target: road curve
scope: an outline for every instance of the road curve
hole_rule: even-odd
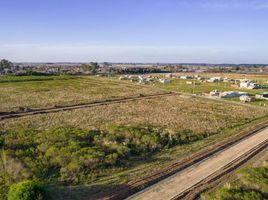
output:
[[[263,130],[218,153],[192,166],[169,177],[136,194],[135,194],[126,199],[129,200],[167,200],[172,199],[180,194],[182,194],[189,189],[200,182],[234,161],[248,152],[260,144],[268,140],[268,128]]]

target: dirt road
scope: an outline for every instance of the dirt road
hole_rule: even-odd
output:
[[[182,193],[207,177],[218,171],[225,166],[241,156],[245,155],[247,152],[261,143],[268,140],[268,128],[267,128],[248,138],[212,156],[207,159],[200,162],[160,182],[142,191],[127,198],[129,200],[166,200],[171,199],[177,195]]]

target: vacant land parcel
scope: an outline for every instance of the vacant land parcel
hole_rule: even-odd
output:
[[[110,189],[136,179],[168,165],[173,162],[211,143],[216,142],[227,136],[229,131],[236,130],[255,120],[265,118],[268,112],[264,110],[221,102],[196,98],[175,96],[149,100],[144,100],[100,107],[31,116],[15,119],[9,119],[1,122],[1,141],[3,141],[4,152],[8,160],[4,173],[11,177],[16,177],[10,183],[25,179],[33,178],[48,184],[56,184],[60,187],[56,191],[54,186],[50,192],[57,199],[63,199],[69,197],[69,199],[86,199],[93,194]],[[72,187],[60,186],[66,183]],[[81,187],[84,184],[88,186]]]
[[[51,107],[55,106],[70,105],[81,103],[88,103],[97,100],[136,95],[143,94],[154,94],[160,90],[151,88],[125,82],[123,83],[112,78],[102,77],[76,77],[72,76],[44,77],[35,77],[31,76],[26,78],[16,78],[12,77],[8,78],[0,78],[0,112],[9,111],[15,111],[21,108],[19,107],[30,108]]]
[[[245,106],[233,103],[183,95],[175,95],[151,99],[146,99],[81,109],[7,119],[0,121],[0,141],[3,158],[1,162],[1,190],[4,195],[12,183],[27,179],[34,179],[48,185],[50,193],[54,199],[96,199],[94,194],[110,190],[158,170],[200,149],[236,133],[241,129],[267,118],[268,111],[262,107]],[[83,101],[90,101],[95,98],[106,98],[117,97],[121,95],[131,96],[132,95],[158,93],[162,91],[157,88],[153,89],[148,86],[141,86],[131,83],[119,82],[109,78],[91,77],[80,79],[45,81],[41,83],[54,92],[60,90],[67,84],[63,98],[51,98],[40,91],[31,92],[36,99],[40,94],[44,101],[36,107],[51,106],[62,101],[67,104],[74,101],[76,92],[83,96]],[[9,83],[6,87],[2,85],[3,90],[13,89],[10,84],[14,84],[13,88],[19,87],[15,83]],[[12,106],[11,102],[5,109],[9,110]],[[25,96],[24,105],[29,105]],[[19,106],[23,106],[19,101],[15,101]]]

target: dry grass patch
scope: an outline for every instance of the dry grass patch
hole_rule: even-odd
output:
[[[114,78],[102,77],[94,77],[83,77],[72,79],[38,81],[16,82],[0,83],[0,112],[7,111],[16,110],[20,107],[38,108],[43,107],[51,107],[57,105],[70,105],[80,103],[85,103],[97,100],[113,98],[117,97],[130,96],[141,94],[153,94],[161,92],[159,89],[135,84],[128,82],[120,81]]]
[[[233,127],[250,122],[252,120],[266,116],[268,112],[266,109],[251,107],[233,104],[231,103],[191,97],[171,96],[173,97],[163,97],[158,99],[142,100],[125,103],[68,111],[43,115],[38,115],[6,120],[0,123],[0,127],[4,130],[29,129],[29,128],[43,130],[51,127],[66,126],[85,128],[105,127],[111,124],[126,125],[148,125],[162,127],[172,131],[176,131],[188,129],[196,133],[214,133],[220,130]]]

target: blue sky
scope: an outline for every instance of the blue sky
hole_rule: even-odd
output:
[[[125,62],[196,62],[219,63],[268,63],[268,0],[22,0],[0,0],[0,58],[6,58],[12,61],[53,62],[61,61],[84,62],[94,61]]]

